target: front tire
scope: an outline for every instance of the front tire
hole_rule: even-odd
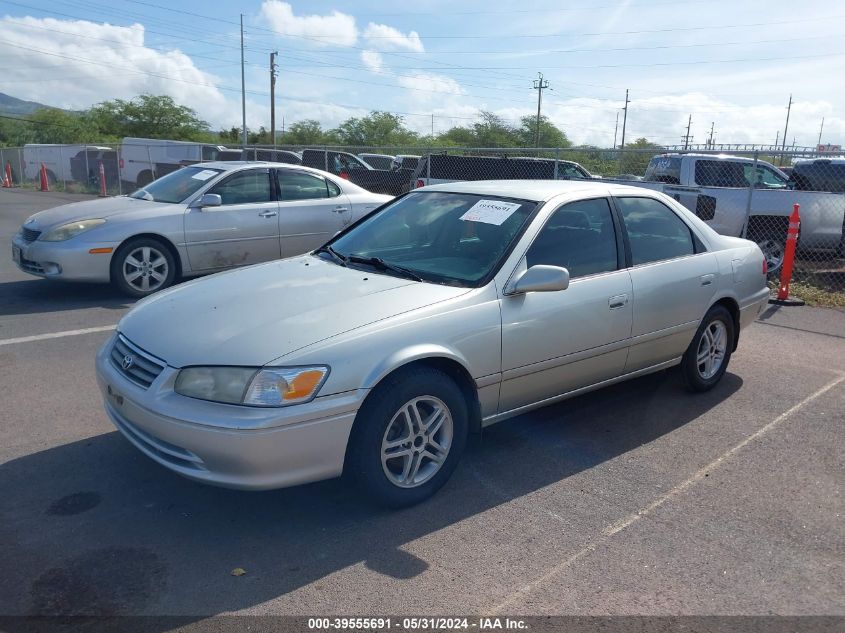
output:
[[[694,392],[702,392],[710,390],[720,381],[727,369],[732,354],[735,326],[732,315],[723,305],[715,305],[708,311],[683,357],[681,365],[681,374],[687,388]]]
[[[449,376],[435,368],[420,367],[400,371],[389,377],[373,391],[357,415],[347,451],[345,471],[365,494],[378,504],[393,508],[415,505],[433,495],[451,476],[465,448],[468,430],[467,404],[461,391]]]
[[[113,283],[120,291],[133,297],[142,298],[172,285],[176,277],[176,266],[174,258],[169,249],[160,241],[149,238],[136,238],[129,241],[120,247],[113,257],[111,265],[111,278]]]

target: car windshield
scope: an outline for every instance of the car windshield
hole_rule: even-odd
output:
[[[211,179],[219,175],[224,170],[206,168],[199,166],[182,168],[158,179],[146,186],[131,193],[128,197],[164,203],[178,203],[190,197]]]
[[[448,192],[415,192],[398,199],[353,227],[330,243],[331,251],[325,250],[319,255],[342,265],[371,266],[377,272],[400,275],[437,283],[474,287],[482,285],[492,276],[537,207],[537,202],[500,197]]]

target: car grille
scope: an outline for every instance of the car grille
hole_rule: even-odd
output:
[[[29,243],[33,242],[38,239],[41,233],[42,232],[24,227],[21,227],[21,236],[24,241]]]
[[[166,364],[145,352],[130,342],[123,335],[118,334],[113,345],[110,356],[112,364],[127,378],[136,384],[147,389],[163,370]],[[131,362],[126,361],[131,358]]]

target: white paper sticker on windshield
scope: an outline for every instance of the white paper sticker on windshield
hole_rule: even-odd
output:
[[[216,175],[218,172],[211,170],[204,170],[192,176],[192,178],[198,180],[205,181]]]
[[[487,223],[499,226],[513,214],[516,210],[520,208],[521,204],[517,203],[511,203],[498,200],[480,200],[464,214],[459,219],[466,221]]]

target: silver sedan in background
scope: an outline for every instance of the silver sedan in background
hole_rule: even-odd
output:
[[[768,298],[764,257],[754,242],[719,235],[674,200],[658,192],[592,181],[494,181],[446,184],[418,189],[382,207],[312,253],[197,280],[154,296],[129,312],[97,356],[97,371],[107,413],[120,431],[146,455],[183,476],[211,484],[248,489],[275,488],[349,474],[376,500],[393,507],[419,503],[444,484],[458,463],[470,431],[589,390],[675,366],[691,391],[711,390],[724,375],[742,329],[751,324]]]
[[[182,276],[193,276],[300,254],[311,250],[392,197],[369,192],[348,181],[314,169],[286,164],[246,162],[211,162],[183,168],[157,180],[127,196],[72,203],[44,211],[29,217],[12,241],[12,257],[22,271],[50,279],[112,283],[125,293],[140,298],[169,286]]]

